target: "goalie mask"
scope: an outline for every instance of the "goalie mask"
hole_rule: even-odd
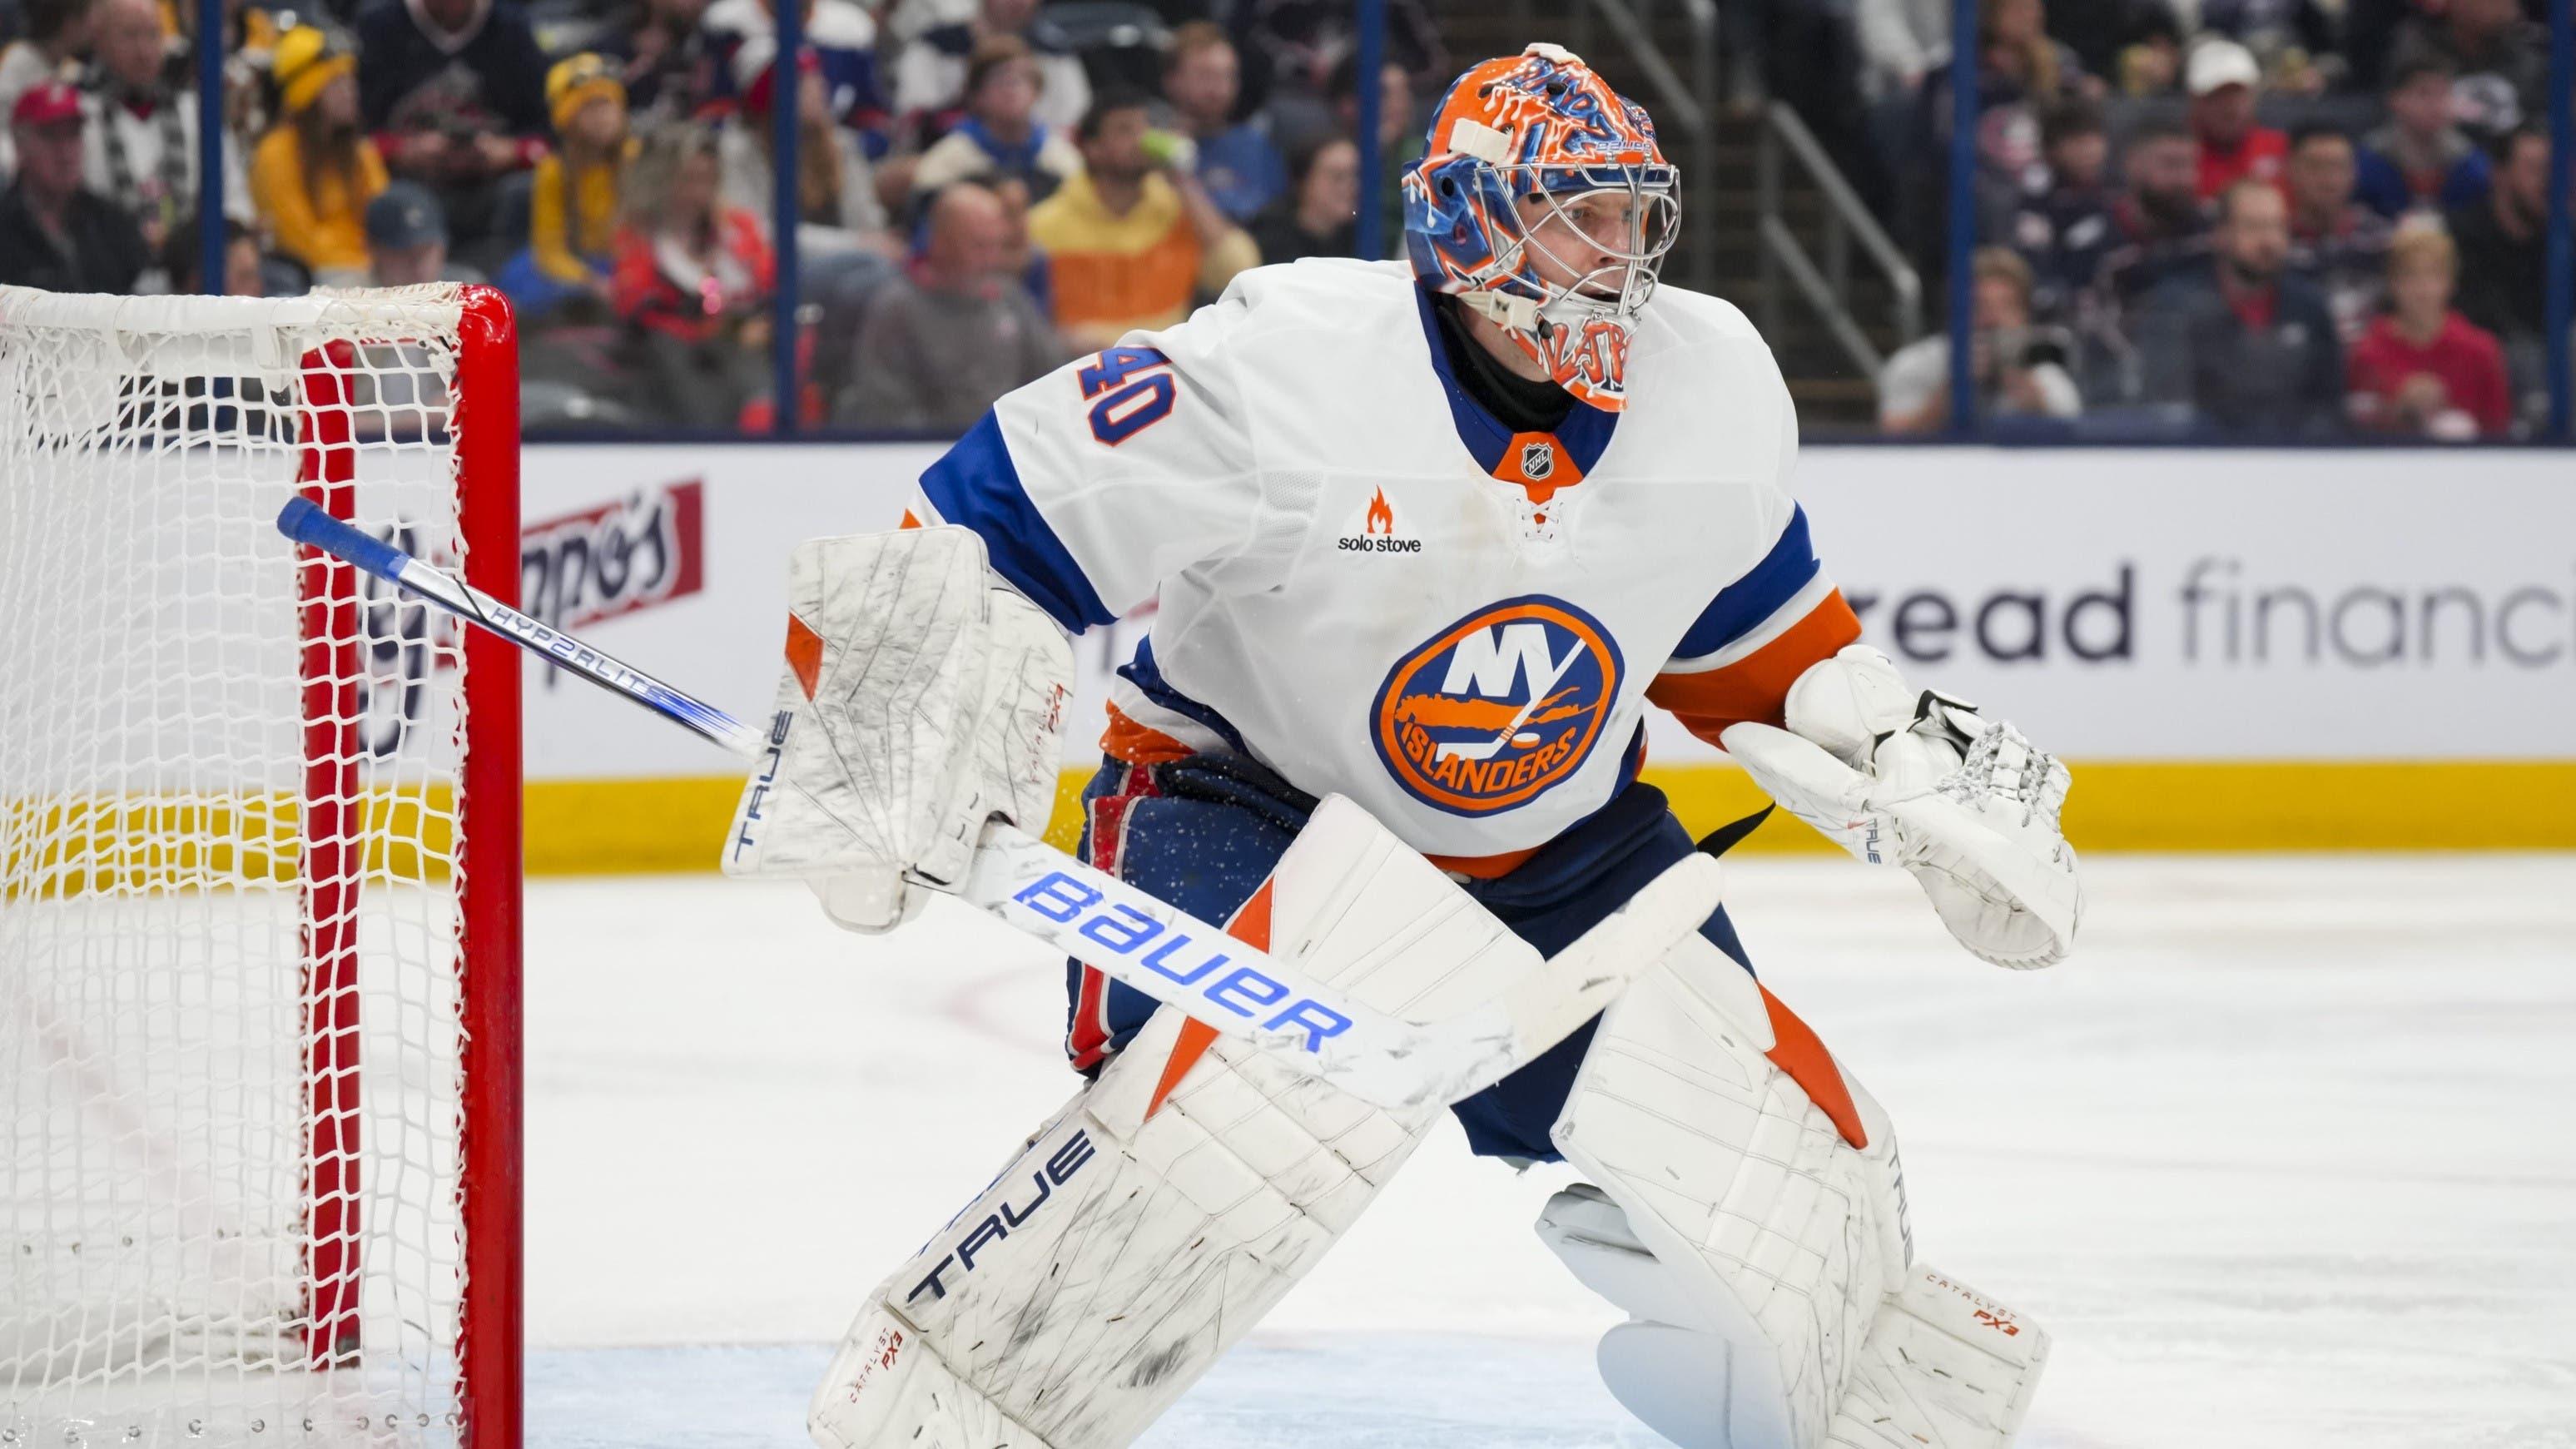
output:
[[[1444,97],[1431,128],[1426,156],[1403,177],[1406,245],[1419,281],[1454,296],[1499,326],[1560,385],[1586,404],[1614,412],[1624,404],[1626,354],[1630,337],[1677,230],[1676,172],[1661,153],[1645,109],[1619,96],[1579,58],[1557,46],[1535,43],[1520,55],[1486,61],[1463,73]]]

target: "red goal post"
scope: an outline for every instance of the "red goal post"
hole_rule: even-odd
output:
[[[506,301],[489,288],[438,286],[277,300],[75,297],[0,287],[0,603],[13,617],[0,646],[0,970],[7,1268],[0,1284],[0,1444],[449,1444],[514,1449],[520,1440],[519,679],[515,652],[276,534],[275,513],[295,494],[513,600],[519,575],[516,341]]]

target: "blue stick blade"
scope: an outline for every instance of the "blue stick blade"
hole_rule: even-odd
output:
[[[278,515],[277,528],[287,537],[343,559],[368,573],[394,581],[408,558],[400,549],[375,539],[351,525],[337,519],[305,497],[291,498]]]

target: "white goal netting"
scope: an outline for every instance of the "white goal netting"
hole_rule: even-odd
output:
[[[385,586],[283,540],[274,516],[298,492],[426,560],[459,569],[469,556],[458,441],[475,421],[460,372],[466,294],[444,287],[278,301],[70,297],[0,289],[0,1009],[0,1446],[470,1443],[466,1355],[472,1031],[470,941],[468,759],[516,744],[474,729],[465,648],[453,623]],[[477,545],[515,552],[515,532]]]

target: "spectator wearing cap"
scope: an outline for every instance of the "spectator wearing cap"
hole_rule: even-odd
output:
[[[615,309],[627,325],[629,348],[653,411],[684,426],[711,428],[764,426],[773,413],[768,401],[769,304],[774,284],[774,259],[757,217],[721,200],[719,150],[713,133],[701,126],[675,122],[647,135],[630,174],[613,288]]]
[[[1013,274],[1006,209],[994,193],[970,181],[943,189],[928,211],[926,247],[905,274],[885,285],[872,304],[858,339],[852,383],[836,411],[836,420],[873,429],[962,433],[1002,395],[1053,370],[1066,356],[1054,330]]]
[[[1086,167],[1030,212],[1030,233],[1052,262],[1057,327],[1078,351],[1108,347],[1129,330],[1165,328],[1183,320],[1198,297],[1216,295],[1236,274],[1257,264],[1260,256],[1250,238],[1224,216],[1179,162],[1179,138],[1152,132],[1143,96],[1111,94],[1096,102],[1077,132]]]
[[[2446,60],[2421,54],[2392,67],[2386,89],[2387,121],[2367,136],[2359,158],[2358,193],[2380,215],[2393,219],[2416,208],[2446,211],[2468,206],[2483,198],[2490,183],[2490,169],[2484,152],[2452,119],[2453,72]]]
[[[800,0],[802,44],[812,52],[831,115],[836,123],[869,134],[882,134],[890,123],[880,77],[877,26],[871,10],[850,0]],[[718,79],[727,97],[741,101],[751,73],[767,73],[767,57],[776,54],[775,0],[713,0],[701,22],[719,62]],[[756,50],[759,60],[746,64],[745,50]]]
[[[2468,321],[2450,306],[2459,271],[2453,241],[2435,225],[2420,222],[2401,231],[2387,256],[2391,311],[2375,319],[2351,350],[2347,366],[2348,409],[2356,425],[2369,430],[2451,440],[2503,436],[2511,423],[2511,394],[2502,349],[2494,335]]]
[[[609,295],[624,173],[633,155],[624,85],[601,56],[585,52],[557,63],[549,72],[546,92],[557,145],[534,170],[528,246],[497,274],[497,282],[526,316],[538,317],[582,295],[604,303]]]
[[[1987,418],[2072,419],[2083,410],[2079,391],[2066,367],[2068,340],[2056,330],[2031,328],[2032,268],[2007,247],[1986,247],[1974,254],[1972,360],[1980,413]],[[1884,432],[1906,434],[1937,432],[1946,425],[1949,413],[1949,339],[1937,332],[1906,345],[1891,356],[1878,378],[1880,424]]]
[[[18,159],[17,177],[0,198],[0,281],[61,292],[130,293],[152,258],[141,232],[127,212],[82,186],[83,112],[78,92],[61,81],[45,81],[24,90],[11,109],[11,133]]]
[[[1052,193],[1063,180],[1081,169],[1081,157],[1063,130],[1039,118],[1048,75],[1024,39],[1003,32],[979,39],[965,71],[965,114],[941,138],[922,153],[912,173],[911,187],[916,196],[928,198],[958,180],[1016,178],[1039,200]]]
[[[2348,137],[2331,126],[2312,123],[2294,134],[2287,172],[2291,239],[2289,269],[2320,287],[2336,320],[2339,334],[2348,345],[2359,337],[2384,296],[2391,229],[2387,220],[2355,198],[2356,150]]]
[[[1344,136],[1330,135],[1306,141],[1295,157],[1291,190],[1251,225],[1250,232],[1265,264],[1285,263],[1311,256],[1345,257],[1355,255],[1358,194],[1358,164],[1356,143]]]
[[[357,20],[358,82],[364,121],[393,172],[437,192],[459,250],[481,262],[507,242],[495,235],[505,177],[523,174],[544,154],[548,118],[544,87],[549,66],[521,9],[493,0],[376,0]]]
[[[474,281],[480,276],[450,263],[447,225],[435,194],[414,182],[394,181],[368,205],[364,217],[368,265],[366,285],[378,287],[408,286],[443,281]]]
[[[2221,193],[2212,257],[2207,265],[2174,275],[2149,294],[2139,308],[2134,328],[2152,400],[2188,404],[2199,421],[2231,433],[2318,436],[2334,432],[2343,414],[2344,363],[2334,321],[2322,295],[2305,279],[2287,271],[2290,242],[2288,204],[2276,184],[2246,176]]]
[[[2033,307],[2040,316],[2070,318],[2079,299],[2092,288],[2102,260],[2119,235],[2112,213],[2116,200],[2107,183],[2109,149],[2100,104],[2083,97],[2066,97],[2042,111],[2041,118],[2042,151],[2049,179],[2045,192],[2024,199],[2012,220],[2011,247],[2032,266],[2035,283]]]
[[[2280,186],[2288,153],[2288,136],[2256,122],[2256,91],[2262,76],[2252,52],[2234,40],[2211,36],[2194,47],[2186,61],[2186,87],[2189,94],[2188,122],[2197,147],[2196,193],[2205,201],[2216,197],[2240,180],[2250,178]]]
[[[1178,127],[1196,145],[1194,174],[1221,211],[1238,223],[1248,222],[1288,188],[1286,164],[1261,122],[1234,118],[1240,93],[1240,66],[1236,49],[1220,27],[1208,22],[1192,22],[1175,30],[1162,66],[1163,92]]]
[[[1039,79],[1032,104],[1035,119],[1058,136],[1073,133],[1091,105],[1092,91],[1079,56],[1071,54],[1058,33],[1038,13],[1038,0],[927,0],[898,6],[891,21],[899,46],[892,87],[894,108],[914,129],[936,133],[953,124],[961,107],[971,107],[976,86],[970,74],[980,47],[994,38],[1009,37],[1023,43]]]
[[[2264,90],[2276,96],[2316,97],[2348,78],[2348,68],[2336,50],[2340,37],[2342,14],[2350,0],[2197,0],[2197,25],[2203,33],[2219,33],[2244,44],[2255,53],[2265,72]]]
[[[273,64],[282,115],[253,151],[250,191],[274,245],[326,283],[352,283],[368,265],[362,218],[368,204],[388,183],[387,167],[373,143],[361,129],[354,59],[333,45],[319,28],[300,27],[279,41]]]
[[[0,110],[13,111],[17,99],[33,86],[49,80],[73,81],[92,46],[92,0],[22,0],[18,7],[19,35],[0,52]]]
[[[2517,391],[2529,402],[2543,404],[2547,303],[2547,213],[2551,144],[2546,132],[2536,120],[2516,129],[2496,143],[2494,183],[2486,200],[2451,214],[2447,229],[2457,245],[2460,267],[2457,307],[2470,321],[2495,334],[2503,344]]]
[[[2447,0],[2438,6],[2419,5],[2398,32],[2388,60],[2393,72],[2427,59],[2441,63],[2455,76],[2452,116],[2482,142],[2497,138],[2528,120],[2546,119],[2549,69],[2546,31],[2522,17],[2519,0]]]
[[[178,224],[193,219],[198,212],[198,107],[193,89],[172,83],[166,63],[170,47],[156,0],[97,0],[92,21],[95,68],[87,104],[84,169],[86,187],[133,214],[148,244],[159,251]],[[222,213],[245,223],[254,216],[237,148],[225,147]]]

